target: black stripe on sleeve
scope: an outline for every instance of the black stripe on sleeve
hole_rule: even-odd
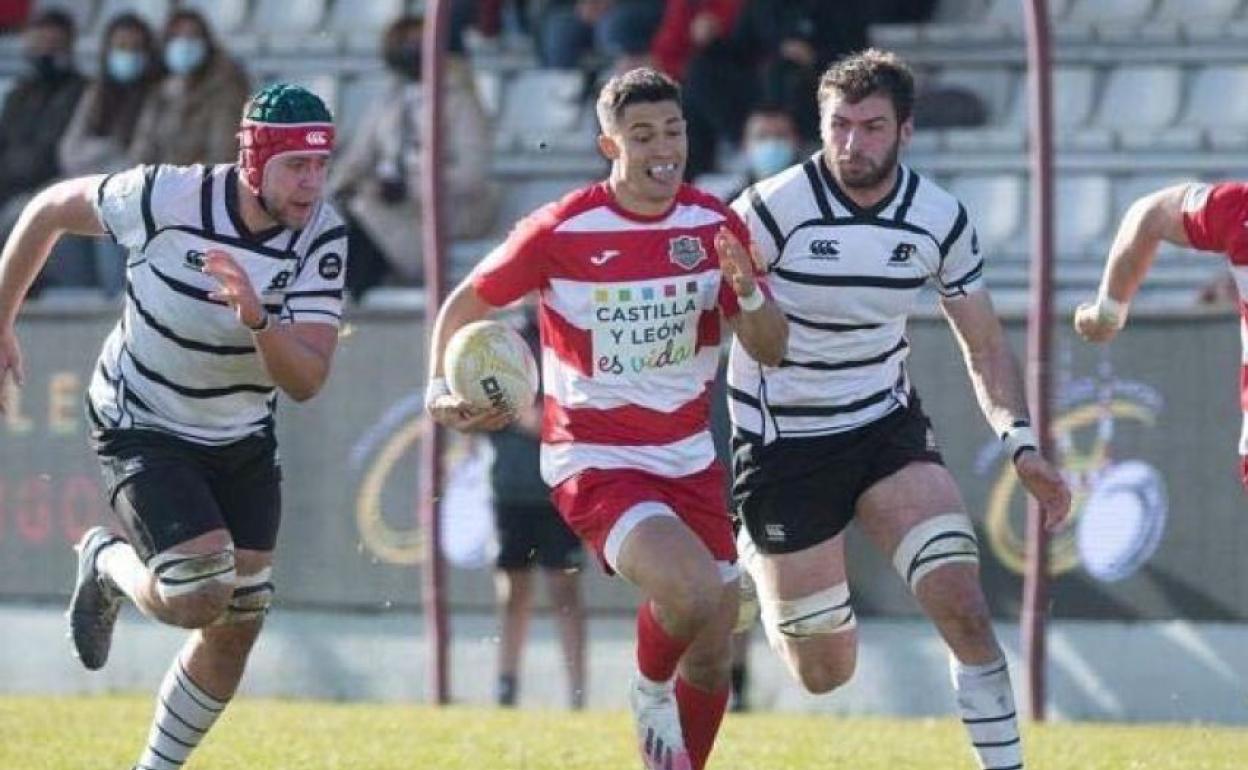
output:
[[[815,158],[808,158],[803,164],[803,169],[806,174],[814,198],[823,218],[827,220],[835,219],[834,214],[824,186],[816,166]]]
[[[149,165],[144,168],[144,184],[141,196],[141,211],[146,232],[145,245],[156,235],[157,230],[152,208],[152,196],[159,165]]]
[[[336,312],[325,310],[309,308],[305,309],[295,308],[291,307],[290,310],[293,317],[297,317],[306,314],[314,314],[324,316],[338,320],[341,320],[341,314]]]
[[[756,409],[761,409],[761,404],[760,400],[746,392],[736,388],[729,386],[727,390],[730,397],[734,400]]]
[[[904,222],[906,217],[913,202],[919,181],[919,175],[912,170],[907,169],[909,177],[902,201],[897,209],[894,217],[894,221],[899,223]]]
[[[106,175],[97,188],[96,197],[96,201],[97,215],[101,224],[114,243],[119,243],[114,232],[102,214],[103,208],[103,200],[106,187],[109,183],[116,175],[116,172]]]
[[[746,191],[747,198],[751,207],[768,232],[775,244],[778,257],[783,248],[784,236],[776,221],[760,195],[754,186],[749,186]]]
[[[959,202],[958,209],[958,215],[949,233],[941,242],[939,246],[942,264],[952,246],[962,234],[968,223],[968,216],[965,207]]]
[[[338,299],[343,299],[343,290],[339,289],[327,289],[325,290],[291,291],[286,293],[287,300],[301,298],[311,298],[316,297]]]
[[[984,263],[982,258],[974,267],[961,277],[944,285],[940,293],[944,296],[948,297],[966,295],[965,286],[973,282],[982,276]]]
[[[213,216],[213,169],[212,165],[205,165],[203,172],[203,177],[201,182],[200,199],[201,227],[210,234],[215,231]]]
[[[321,247],[334,240],[347,237],[348,232],[346,226],[342,225],[338,225],[320,234],[309,246],[307,251],[308,255],[312,255]]]

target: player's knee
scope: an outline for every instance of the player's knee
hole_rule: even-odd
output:
[[[202,628],[212,623],[228,609],[236,580],[235,558],[232,548],[213,553],[193,555],[164,554],[156,558],[150,566],[155,576],[157,590],[163,605],[162,619],[171,624],[187,628]]]
[[[719,605],[719,595],[723,585],[716,582],[705,586],[700,584],[686,585],[656,600],[682,632],[680,636],[691,636],[714,619]]]
[[[828,656],[800,658],[797,667],[798,679],[803,688],[811,694],[826,694],[846,684],[853,676],[856,665],[856,657],[852,653],[845,656]]]
[[[943,586],[935,606],[932,611],[937,618],[941,630],[955,647],[962,643],[977,643],[986,641],[993,637],[990,612],[985,598],[977,583],[973,581],[958,581],[954,586]]]
[[[798,599],[788,600],[770,599],[762,603],[763,622],[767,627],[768,633],[776,638],[801,644],[804,640],[851,632],[857,627],[848,584],[843,582]]]
[[[215,621],[219,625],[236,625],[262,621],[270,608],[274,594],[274,586],[271,580],[271,568],[265,568],[255,574],[239,577],[232,589],[227,607]]]
[[[951,513],[931,517],[915,525],[902,539],[893,554],[893,565],[909,586],[912,592],[916,592],[921,581],[929,575],[951,565],[977,565],[979,559],[977,538],[969,518],[963,513]]]

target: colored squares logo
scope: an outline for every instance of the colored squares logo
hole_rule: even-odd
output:
[[[593,298],[595,303],[604,304],[610,302],[610,293],[608,289],[599,288],[594,290]]]
[[[655,299],[655,292],[653,288],[649,287],[645,287],[641,289],[641,295],[643,300],[649,301]]]
[[[668,284],[664,286],[664,296],[671,298],[676,297],[678,293],[678,287],[673,284]]]
[[[618,300],[621,302],[630,302],[632,299],[632,291],[629,289],[618,289]]]
[[[685,286],[686,286],[686,294],[698,294],[698,281],[688,281]]]

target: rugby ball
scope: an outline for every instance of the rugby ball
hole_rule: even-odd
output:
[[[483,320],[468,324],[456,331],[449,341],[444,356],[444,374],[450,391],[474,406],[482,408],[501,406],[514,411],[533,402],[539,383],[538,367],[527,343],[514,329],[499,321]]]

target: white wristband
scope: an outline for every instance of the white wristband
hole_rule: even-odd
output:
[[[425,406],[427,410],[435,401],[442,396],[451,394],[449,388],[444,377],[433,377],[428,381],[425,396]]]
[[[1038,450],[1038,439],[1034,430],[1026,420],[1018,420],[1001,435],[1005,450],[1012,462],[1016,462],[1023,451],[1030,450]]]
[[[754,312],[761,308],[765,303],[766,299],[764,292],[755,285],[753,291],[747,295],[737,297],[738,303],[742,311],[747,312]]]
[[[1122,329],[1125,325],[1128,313],[1128,303],[1116,300],[1101,292],[1097,298],[1093,308],[1099,320],[1112,322],[1117,329]]]

